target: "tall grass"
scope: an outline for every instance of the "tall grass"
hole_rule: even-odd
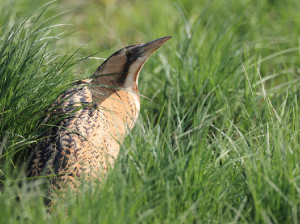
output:
[[[57,45],[60,40],[65,34],[61,33],[56,33],[51,30],[61,24],[52,24],[55,17],[51,19],[41,21],[41,18],[48,6],[46,5],[41,8],[26,14],[22,17],[11,17],[12,10],[7,13],[6,22],[1,28],[0,57],[0,92],[0,137],[1,141],[0,148],[0,156],[1,160],[9,160],[13,166],[14,162],[11,159],[13,154],[17,153],[16,148],[20,152],[34,142],[44,130],[40,126],[42,118],[45,117],[47,107],[75,80],[74,69],[80,62],[80,60],[74,61],[74,54],[65,53],[61,55]],[[2,173],[5,177],[11,167],[4,171],[2,166]],[[19,155],[19,159],[23,162],[24,158]]]
[[[116,1],[78,1],[66,19],[72,18],[73,24],[82,29],[70,37],[70,45],[65,47],[72,49],[98,33],[80,52],[85,55],[90,54],[97,47],[102,51],[100,57],[105,57],[124,46],[147,41],[163,36],[172,35],[172,39],[154,54],[144,66],[139,82],[139,92],[152,100],[143,98],[141,102],[142,108],[138,122],[123,144],[118,161],[106,180],[96,186],[82,181],[81,194],[74,194],[71,190],[63,197],[55,197],[56,204],[50,215],[43,203],[44,191],[34,192],[26,182],[11,181],[19,176],[11,175],[4,182],[0,197],[1,223],[158,223],[298,223],[300,201],[299,154],[299,45],[298,38],[300,33],[298,15],[299,1],[288,0],[284,4],[279,1],[189,1],[150,1],[141,6],[140,1],[129,1],[121,3]],[[15,130],[26,130],[27,136],[36,136],[35,129],[41,116],[36,116],[33,121],[26,122],[34,114],[32,110],[22,113],[23,126],[13,122],[6,126]],[[68,76],[69,66],[55,70],[57,64],[48,64],[49,71],[65,71],[66,75],[54,73],[50,81],[59,83]],[[61,93],[49,88],[40,107],[44,109]],[[83,74],[90,74],[102,62],[89,60]],[[115,47],[105,49],[105,43],[114,43]],[[68,3],[58,2],[56,6],[67,7]],[[32,96],[32,100],[41,101],[37,96]],[[67,84],[59,87],[61,91],[68,86]],[[9,169],[21,171],[22,167],[13,168]],[[11,116],[20,111],[16,108]],[[26,83],[26,75],[21,78]],[[38,84],[39,77],[34,75]],[[22,56],[18,62],[22,65]],[[20,103],[25,98],[20,96]],[[9,175],[8,169],[3,173]]]

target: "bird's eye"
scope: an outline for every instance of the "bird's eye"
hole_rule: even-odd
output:
[[[126,55],[128,57],[130,57],[134,54],[132,52],[128,51],[127,50]]]

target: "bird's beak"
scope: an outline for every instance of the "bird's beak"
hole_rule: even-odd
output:
[[[166,42],[173,37],[169,36],[166,36],[144,44],[139,44],[141,45],[137,46],[139,52],[138,57],[144,57],[148,58],[152,53],[160,47]]]

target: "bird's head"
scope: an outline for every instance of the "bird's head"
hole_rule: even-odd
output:
[[[125,88],[137,92],[138,80],[139,74],[142,67],[149,57],[154,51],[160,47],[167,41],[172,37],[169,36],[157,39],[148,43],[129,46],[122,49],[116,52],[107,59],[96,71],[92,76],[94,77],[97,84],[103,84],[118,87]]]

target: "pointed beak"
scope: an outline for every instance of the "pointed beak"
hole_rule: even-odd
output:
[[[173,37],[169,36],[166,36],[147,43],[138,45],[137,48],[139,52],[138,57],[142,57],[146,56],[148,58],[151,54],[165,43],[170,39]]]

